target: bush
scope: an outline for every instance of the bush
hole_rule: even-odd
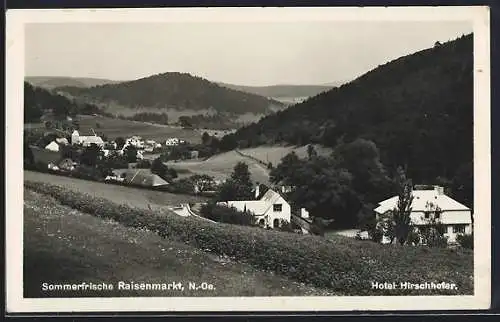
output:
[[[255,226],[255,218],[253,214],[245,212],[241,212],[233,208],[218,205],[211,203],[209,203],[202,206],[201,211],[201,215],[206,218],[217,222],[247,226]]]
[[[278,229],[279,231],[288,232],[295,232],[295,231],[292,224],[289,222],[282,219],[280,219],[280,223]]]
[[[406,241],[408,245],[419,245],[421,241],[421,238],[418,232],[416,232],[413,228],[409,233]]]
[[[140,160],[136,163],[135,168],[140,169],[150,169],[152,164],[150,160],[146,159],[142,159],[144,160]]]
[[[220,255],[227,256],[236,261],[244,262],[263,270],[271,271],[297,281],[329,289],[344,295],[441,295],[473,294],[473,253],[468,250],[460,250],[452,251],[440,249],[413,247],[395,247],[361,242],[339,236],[329,240],[316,236],[292,234],[257,228],[206,222],[196,218],[180,216],[156,211],[146,211],[124,205],[116,204],[106,199],[94,197],[49,184],[25,181],[25,187],[39,193],[52,196],[64,205],[103,218],[113,219],[127,226],[147,229],[169,239],[184,242],[200,249]],[[410,281],[417,283],[440,281],[456,283],[457,290],[375,290],[370,287],[372,281]]]
[[[194,194],[194,188],[193,183],[189,178],[185,178],[172,182],[168,187],[168,191],[172,193],[187,194]]]
[[[381,243],[383,238],[383,230],[377,227],[374,227],[370,229],[369,228],[368,233],[369,237],[372,241],[377,243]]]
[[[473,240],[474,242],[473,234],[459,234],[457,237],[457,241],[461,246],[462,247],[468,249],[473,249]]]

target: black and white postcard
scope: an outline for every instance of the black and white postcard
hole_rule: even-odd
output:
[[[6,178],[7,312],[87,312],[344,311],[484,309],[490,306],[490,44],[488,7],[448,7],[332,8],[213,8],[9,10],[6,17]]]

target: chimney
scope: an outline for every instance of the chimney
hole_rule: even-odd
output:
[[[438,195],[444,195],[444,188],[440,186],[436,186],[438,185],[434,186],[434,190],[437,191]]]
[[[260,184],[257,183],[256,187],[255,188],[255,199],[258,199],[260,195]]]

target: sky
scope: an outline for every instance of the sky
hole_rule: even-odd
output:
[[[131,80],[167,72],[185,72],[214,81],[253,86],[261,86],[279,84],[320,84],[350,81],[370,70],[393,59],[433,46],[436,41],[444,42],[472,32],[471,22],[447,21],[394,22],[344,21],[301,21],[297,22],[225,22],[129,23],[37,23],[25,24],[25,76],[62,76],[102,78],[116,80]]]

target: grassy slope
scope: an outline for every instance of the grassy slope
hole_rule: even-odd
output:
[[[293,151],[297,154],[299,158],[307,158],[307,146],[301,146],[299,147],[295,146],[289,145],[287,146],[262,146],[254,148],[241,149],[240,152],[244,154],[257,159],[265,163],[271,162],[275,166],[280,162],[282,158]],[[318,145],[314,145],[316,150],[319,155],[328,155],[332,153],[332,149]]]
[[[64,187],[71,190],[89,194],[95,196],[105,198],[111,201],[128,205],[144,209],[148,209],[148,204],[153,209],[161,209],[167,206],[173,206],[189,202],[200,202],[206,200],[206,198],[186,195],[181,195],[158,191],[102,183],[74,178],[29,171],[24,171],[24,180],[28,181],[49,183]]]
[[[285,295],[328,295],[328,291],[304,285],[270,273],[259,271],[252,267],[234,262],[181,243],[162,238],[152,232],[125,227],[118,223],[110,220],[103,220],[58,204],[54,199],[25,189],[24,211],[24,297],[136,296],[262,296]],[[185,285],[185,291],[117,291],[116,286],[118,281],[130,281],[152,283],[182,282],[186,284],[190,281],[199,283],[208,282],[216,287],[215,291],[189,291]],[[79,283],[83,281],[98,283],[114,283],[115,291],[45,292],[41,290],[41,283]]]
[[[190,161],[168,162],[166,164],[176,169],[185,169],[195,173],[211,175],[217,179],[223,179],[228,178],[231,174],[235,165],[241,161],[248,164],[252,180],[263,183],[267,183],[269,180],[268,170],[259,163],[249,158],[240,155],[234,151],[228,152],[216,155],[204,161]]]

